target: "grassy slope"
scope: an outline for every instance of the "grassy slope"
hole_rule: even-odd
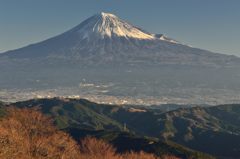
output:
[[[81,100],[77,102],[73,101],[66,100],[52,99],[42,99],[38,100],[32,100],[24,102],[20,102],[13,104],[19,107],[29,107],[36,106],[40,107],[43,113],[46,114],[53,116],[55,120],[58,127],[62,129],[71,126],[83,128],[90,128],[98,130],[99,129],[109,129],[120,130],[124,127],[120,123],[110,118],[109,117],[99,113],[84,104],[85,100]]]

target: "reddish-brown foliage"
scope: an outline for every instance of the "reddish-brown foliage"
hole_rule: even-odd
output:
[[[118,158],[118,155],[116,153],[116,149],[111,145],[102,140],[90,137],[87,137],[81,141],[80,145],[80,149],[82,154],[86,154],[88,157],[89,158],[93,159],[97,158],[99,159],[99,157],[103,159],[107,159],[114,158],[112,159]]]
[[[23,108],[24,109],[12,108],[8,108],[8,112],[7,116],[0,121],[0,158],[3,159],[13,158],[36,159],[46,158],[47,159],[75,159],[79,154],[77,145],[75,141],[67,134],[58,130],[54,127],[52,122],[50,118],[45,116],[41,113],[35,109]]]

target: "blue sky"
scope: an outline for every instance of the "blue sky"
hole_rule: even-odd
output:
[[[38,42],[66,31],[75,26],[93,14],[100,12],[110,12],[129,22],[150,32],[155,33],[162,33],[177,40],[192,46],[222,53],[240,55],[240,0],[0,0],[0,52],[25,46],[29,44]]]

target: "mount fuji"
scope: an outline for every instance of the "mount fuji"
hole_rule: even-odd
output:
[[[91,94],[95,96],[119,97],[135,99],[145,99],[154,103],[158,99],[162,102],[189,103],[208,103],[208,101],[216,103],[236,102],[239,98],[235,95],[240,92],[240,58],[236,56],[217,53],[201,49],[191,47],[162,34],[156,34],[150,33],[125,21],[110,13],[100,13],[92,16],[70,30],[47,40],[18,49],[5,52],[0,54],[0,95],[2,90],[15,89],[54,90],[58,93],[64,91],[61,95],[78,94]],[[10,95],[0,96],[0,100]]]
[[[54,61],[58,61],[70,63],[76,63],[84,65],[107,65],[111,64],[150,65],[183,65],[219,67],[233,66],[240,63],[240,59],[234,56],[212,53],[208,51],[190,47],[170,38],[169,38],[162,34],[152,34],[132,25],[112,14],[102,12],[91,17],[84,21],[79,25],[68,31],[60,35],[36,44],[31,45],[16,50],[10,51],[0,55],[5,58],[19,60],[25,59],[26,60],[43,60],[50,63]]]

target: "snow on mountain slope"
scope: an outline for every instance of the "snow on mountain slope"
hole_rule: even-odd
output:
[[[162,34],[151,34],[146,32],[141,29],[136,27],[117,17],[116,15],[108,13],[101,12],[101,13],[95,15],[91,17],[85,21],[75,28],[72,30],[78,32],[80,37],[82,37],[82,39],[101,38],[101,39],[115,37],[134,38],[134,39],[155,40],[160,40],[169,42],[178,43],[178,42],[172,39],[168,38]]]
[[[137,28],[131,25],[120,19],[116,16],[112,14],[108,13],[103,13],[102,11],[102,13],[94,15],[94,16],[90,18],[84,26],[79,28],[78,32],[82,38],[88,38],[88,39],[94,35],[94,39],[97,35],[100,38],[110,37],[115,36],[128,38],[145,39],[154,39],[155,37],[149,34],[145,33]]]

